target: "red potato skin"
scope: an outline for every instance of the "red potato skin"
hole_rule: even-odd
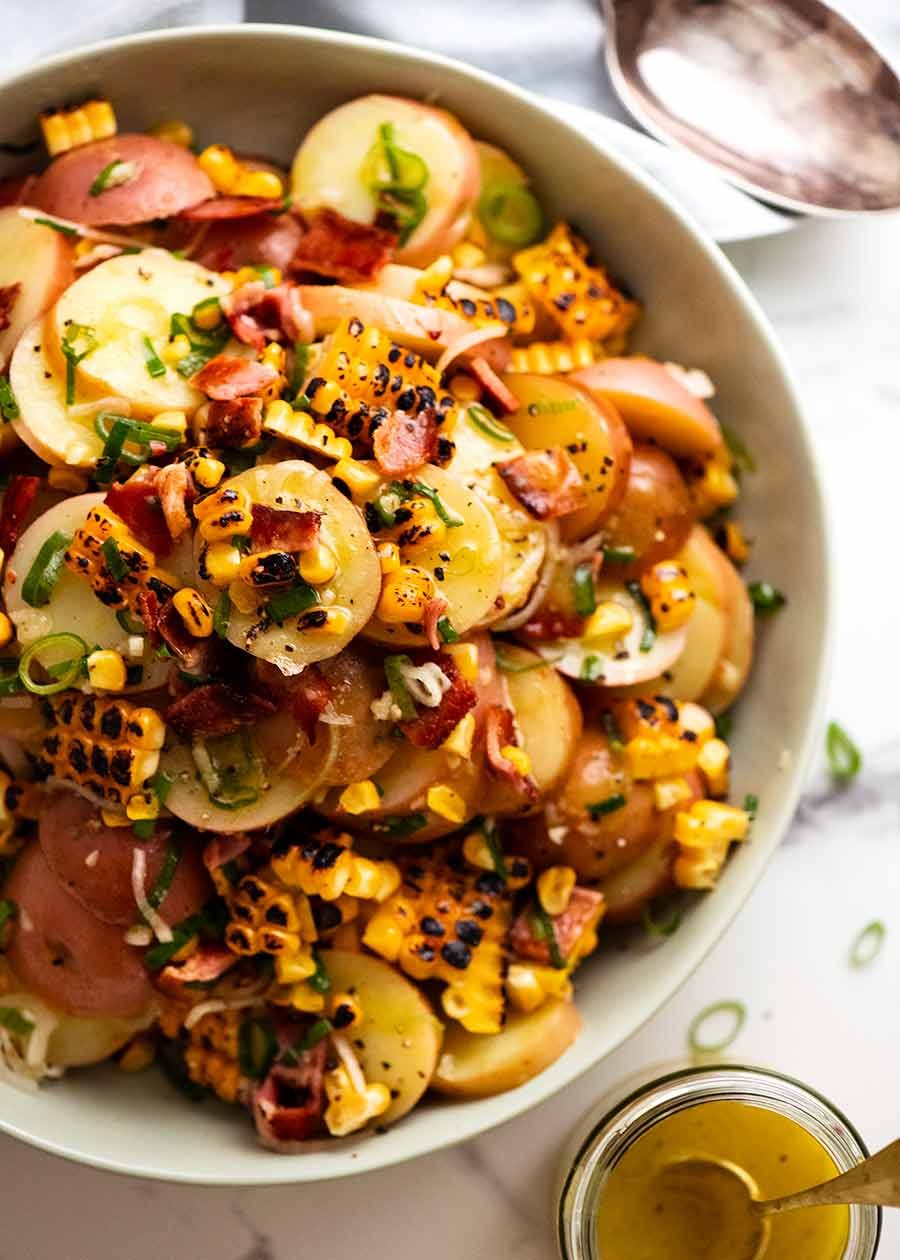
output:
[[[50,869],[39,844],[33,844],[20,855],[4,887],[3,896],[14,901],[18,909],[6,955],[18,981],[28,990],[57,1010],[74,1015],[92,1017],[132,1017],[142,1014],[154,996],[139,950],[125,944],[122,927],[98,920],[67,892]]]
[[[649,444],[636,444],[632,452],[624,493],[615,510],[602,522],[607,535],[607,545],[613,547],[631,546],[637,555],[633,566],[610,566],[609,572],[628,579],[652,564],[675,555],[686,542],[695,521],[694,513],[686,483],[674,461],[663,451]]]
[[[92,915],[105,923],[127,926],[139,921],[131,883],[131,873],[134,849],[139,846],[146,853],[147,869],[145,887],[152,888],[162,868],[170,836],[169,830],[161,824],[152,838],[146,841],[136,841],[130,828],[110,828],[103,825],[99,812],[92,804],[73,793],[62,791],[45,799],[39,822],[38,838],[46,862],[67,893]],[[161,916],[171,927],[200,910],[215,891],[202,860],[201,846],[192,838],[180,844],[181,855],[169,891],[158,909]],[[85,859],[95,851],[99,854],[96,863],[88,867]]]
[[[215,195],[214,187],[189,151],[171,142],[145,135],[125,133],[79,147],[56,158],[38,180],[31,193],[32,204],[47,213],[89,225],[130,225],[172,216]],[[99,174],[114,160],[137,162],[141,168],[135,179],[91,197],[90,187]]]
[[[258,215],[242,220],[212,223],[191,256],[192,260],[212,270],[236,270],[241,267],[256,264],[265,264],[287,272],[302,238],[303,230],[297,218],[290,214]],[[178,228],[181,238],[195,237],[196,224],[188,232],[182,223]]]

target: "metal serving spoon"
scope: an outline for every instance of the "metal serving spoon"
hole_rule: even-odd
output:
[[[647,130],[664,140],[687,148],[716,166],[729,180],[766,201],[804,213],[837,215],[900,208],[900,81],[888,64],[855,27],[820,0],[602,0],[607,24],[606,59],[614,87],[627,108]]]
[[[757,1200],[755,1182],[744,1170],[729,1161],[695,1158],[678,1161],[662,1169],[656,1180],[665,1182],[670,1195],[674,1194],[687,1205],[715,1211],[718,1218],[729,1223],[728,1233],[721,1238],[721,1260],[762,1260],[768,1243],[770,1227],[767,1217],[799,1208],[846,1204],[900,1207],[900,1143],[899,1139],[838,1177],[803,1191],[771,1200]]]

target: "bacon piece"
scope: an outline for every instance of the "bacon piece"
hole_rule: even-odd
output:
[[[173,542],[160,498],[158,479],[161,469],[145,467],[140,469],[125,483],[113,483],[106,495],[105,504],[118,515],[137,540],[152,551],[155,556],[165,556],[171,553]]]
[[[447,601],[442,595],[436,595],[429,600],[425,608],[423,625],[428,645],[435,651],[440,651],[442,644],[437,624],[449,606]]]
[[[211,873],[242,855],[252,844],[251,838],[245,833],[238,832],[217,835],[204,846],[203,853],[203,862],[207,870]]]
[[[310,743],[315,743],[319,718],[334,698],[334,689],[316,664],[307,666],[299,675],[284,676],[277,667],[266,661],[256,660],[254,664],[255,676],[266,691],[272,695],[279,710],[288,709]]]
[[[252,1113],[259,1138],[266,1147],[281,1153],[295,1153],[303,1142],[317,1135],[321,1129],[325,1103],[324,1088],[324,1074],[326,1058],[326,1043],[324,1039],[301,1055],[295,1067],[276,1062],[262,1083],[252,1091]]]
[[[521,404],[519,398],[508,388],[484,357],[480,356],[473,356],[468,364],[469,369],[484,389],[504,411],[511,413],[517,411]]]
[[[205,441],[215,448],[221,447],[238,448],[256,443],[262,435],[263,403],[260,397],[244,397],[226,401],[214,401],[209,404],[205,421]]]
[[[415,663],[420,664],[428,660],[435,661],[450,681],[450,687],[443,695],[439,705],[432,708],[422,706],[418,711],[419,715],[415,721],[400,722],[400,727],[411,743],[418,747],[432,749],[437,748],[450,734],[462,718],[477,705],[477,694],[473,685],[463,678],[453,658],[444,651],[429,655],[415,657]]]
[[[0,180],[0,207],[27,205],[32,190],[37,181],[37,175],[33,174],[13,176]]]
[[[161,639],[159,628],[160,607],[157,594],[152,589],[138,593],[137,598],[138,611],[146,631],[150,646],[155,648],[160,645]]]
[[[10,326],[10,317],[15,304],[22,288],[21,282],[15,282],[10,285],[0,287],[0,331],[4,330]]]
[[[395,411],[386,418],[373,433],[373,450],[375,459],[381,471],[390,476],[401,476],[412,472],[424,464],[432,461],[437,452],[438,438],[435,408],[429,407],[414,416],[404,411]]]
[[[559,445],[546,450],[530,450],[512,459],[496,464],[496,469],[513,495],[539,520],[554,519],[576,511],[584,505],[585,493],[581,475],[570,455]]]
[[[261,504],[253,503],[252,510],[251,540],[254,548],[276,548],[290,552],[306,551],[315,544],[318,536],[322,513],[315,510],[299,511],[274,509]]]
[[[243,285],[231,294],[222,298],[220,302],[235,338],[262,351],[267,341],[288,342],[313,340],[315,327],[312,314],[304,309],[298,288],[291,282],[268,288],[261,279]]]
[[[0,508],[0,547],[7,557],[12,553],[41,485],[41,477],[17,474],[12,477],[3,496],[2,508]]]
[[[486,711],[485,728],[485,750],[489,770],[497,776],[507,780],[518,792],[530,800],[536,800],[538,793],[537,785],[531,775],[525,775],[510,761],[503,755],[502,750],[505,746],[517,744],[512,710],[500,705],[493,705]]]
[[[196,487],[185,463],[175,463],[160,469],[156,482],[163,514],[168,531],[172,539],[176,540],[190,529],[192,522],[187,509],[196,497]]]
[[[217,682],[196,687],[167,708],[164,719],[183,739],[210,738],[232,734],[241,727],[255,724],[275,711],[276,705],[265,696],[246,693],[224,683]]]
[[[543,607],[538,609],[521,629],[522,636],[541,641],[550,641],[565,638],[577,638],[581,635],[585,619],[577,615]]]
[[[278,372],[271,365],[224,354],[220,354],[213,358],[191,378],[191,383],[210,398],[219,401],[228,401],[259,393],[278,379]]]
[[[325,208],[318,211],[308,224],[306,233],[301,240],[292,264],[294,271],[309,271],[336,279],[342,283],[353,284],[372,280],[393,255],[397,234],[382,227],[353,222],[331,209]]]
[[[560,915],[552,916],[553,927],[560,955],[566,960],[585,931],[595,925],[603,910],[604,898],[600,892],[576,885],[573,890],[566,910]],[[520,956],[545,965],[551,962],[549,943],[534,936],[530,910],[526,909],[516,919],[511,930],[511,943],[513,951]]]
[[[217,980],[238,962],[238,957],[226,947],[214,942],[200,942],[189,957],[182,963],[168,963],[154,979],[155,986],[172,998],[187,997],[186,985],[209,984]]]
[[[198,203],[181,211],[178,218],[191,221],[234,220],[246,218],[264,213],[279,214],[284,211],[285,203],[283,198],[219,196]]]

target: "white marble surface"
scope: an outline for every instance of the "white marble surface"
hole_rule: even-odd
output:
[[[0,1139],[0,1257],[6,1260],[293,1260],[300,1255],[323,1260],[389,1260],[426,1253],[430,1260],[515,1256],[517,1260],[549,1260],[554,1254],[549,1195],[558,1149],[575,1122],[607,1086],[637,1067],[680,1055],[692,1015],[711,1001],[736,996],[748,1005],[748,1021],[732,1052],[739,1058],[771,1064],[813,1083],[846,1110],[872,1148],[900,1133],[896,1049],[900,1036],[900,754],[893,659],[900,630],[894,540],[900,447],[900,217],[867,222],[809,222],[791,233],[728,250],[775,324],[792,362],[818,442],[830,500],[838,575],[836,648],[830,710],[859,741],[866,759],[857,784],[841,794],[830,789],[821,767],[810,783],[796,822],[758,890],[715,951],[679,994],[617,1053],[550,1103],[466,1146],[351,1182],[267,1190],[207,1190],[128,1181],[70,1165],[4,1138]],[[869,970],[852,971],[846,957],[856,931],[875,917],[889,925],[885,947]],[[900,1260],[900,1212],[887,1222],[880,1257]],[[888,0],[882,37],[900,53],[896,0]],[[856,5],[872,21],[876,5]]]

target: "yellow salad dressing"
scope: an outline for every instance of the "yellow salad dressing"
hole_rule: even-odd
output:
[[[737,1101],[716,1101],[685,1108],[661,1120],[631,1145],[610,1173],[599,1203],[597,1225],[601,1260],[730,1260],[740,1253],[740,1240],[749,1224],[739,1204],[714,1195],[688,1199],[658,1175],[663,1168],[685,1159],[724,1159],[744,1170],[758,1186],[757,1198],[774,1198],[803,1189],[837,1175],[840,1170],[819,1142],[801,1126],[777,1112]],[[795,1210],[770,1218],[772,1228],[764,1260],[840,1260],[844,1253],[849,1227],[849,1210],[845,1206]]]

